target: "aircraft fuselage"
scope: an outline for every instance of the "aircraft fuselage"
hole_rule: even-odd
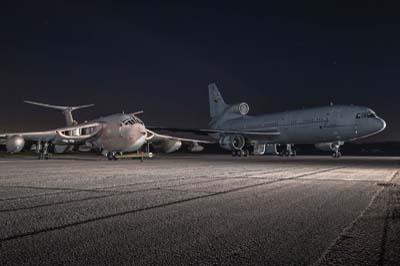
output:
[[[283,112],[279,113],[255,116],[240,116],[222,119],[213,123],[211,128],[225,130],[232,130],[255,131],[259,132],[268,131],[275,131],[280,132],[279,136],[272,137],[256,136],[252,136],[252,139],[256,139],[259,143],[292,144],[312,144],[330,142],[341,142],[354,140],[370,136],[378,133],[385,129],[386,125],[385,121],[377,116],[371,109],[365,107],[355,106],[330,106]]]

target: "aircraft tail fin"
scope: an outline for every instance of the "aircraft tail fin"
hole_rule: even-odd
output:
[[[80,109],[94,106],[94,104],[83,105],[79,106],[64,106],[52,105],[38,102],[30,101],[23,101],[26,103],[43,107],[59,110],[64,114],[66,121],[67,126],[77,125],[77,121],[74,120],[72,114],[73,111]]]
[[[210,113],[210,117],[213,118],[220,116],[228,106],[225,102],[215,83],[212,83],[208,85],[209,93],[209,101]]]

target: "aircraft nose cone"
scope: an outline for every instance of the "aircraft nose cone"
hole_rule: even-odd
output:
[[[383,131],[386,127],[386,122],[382,119],[381,118],[377,118],[375,121],[376,127],[377,132],[379,132]]]

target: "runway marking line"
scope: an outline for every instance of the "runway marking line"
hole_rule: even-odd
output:
[[[163,183],[172,181],[197,179],[198,178],[215,178],[211,180],[199,181],[199,183],[204,182],[211,182],[215,180],[231,179],[240,177],[224,177],[218,178],[207,176],[202,175],[200,176],[185,177],[157,180],[120,185],[105,187],[100,187],[89,189],[63,188],[56,188],[28,186],[0,186],[4,188],[21,188],[43,190],[63,190],[58,192],[48,193],[43,193],[32,195],[23,196],[17,197],[13,197],[0,199],[0,202],[18,200],[55,195],[71,193],[88,192],[99,193],[118,192],[122,193],[124,192],[109,190],[114,188],[123,187],[131,187],[150,184],[157,183]],[[284,171],[287,169],[279,169],[272,171],[264,172],[264,174],[270,174]],[[254,179],[267,179],[265,178],[258,178],[246,176],[242,176],[243,179],[249,178]],[[185,185],[196,184],[197,183],[184,183],[186,184],[172,185],[175,186],[181,186]],[[132,191],[130,192],[137,192],[146,191],[149,189],[140,190]],[[172,187],[170,186],[164,186],[167,187]],[[50,206],[49,204],[45,206]],[[30,209],[29,207],[25,209]]]
[[[170,206],[177,204],[194,201],[195,200],[208,198],[242,190],[250,188],[257,187],[273,183],[298,179],[307,176],[328,172],[333,171],[340,169],[346,168],[346,166],[337,167],[320,170],[309,173],[303,174],[298,175],[287,178],[282,178],[261,183],[250,185],[229,190],[212,193],[213,194],[201,195],[185,199],[168,202],[162,204],[135,209],[101,216],[87,219],[85,220],[69,223],[62,225],[45,228],[39,230],[18,234],[10,236],[4,238],[0,238],[0,242],[4,242],[22,238],[48,232],[65,229],[70,227],[77,226],[94,222],[117,217],[149,210],[157,209]]]
[[[359,215],[347,226],[342,230],[340,234],[336,237],[328,247],[322,254],[312,265],[313,266],[319,266],[330,252],[335,250],[334,249],[335,245],[342,239],[348,238],[352,238],[348,234],[357,223],[357,222],[363,218],[368,209],[372,208],[371,207],[375,202],[378,196],[382,193],[385,188],[385,187],[381,186],[372,197],[369,203],[365,209],[361,211]],[[392,174],[390,179],[388,182],[390,183],[395,177],[399,175],[400,171],[399,169]],[[380,254],[380,258],[381,258],[382,254]],[[382,253],[382,249],[381,252]]]
[[[266,178],[261,178],[246,176],[241,177],[223,177],[200,181],[160,187],[142,189],[127,191],[120,191],[106,190],[110,188],[121,187],[126,187],[123,185],[121,185],[104,188],[99,189],[83,190],[64,188],[68,192],[63,192],[63,191],[51,193],[46,193],[38,195],[26,196],[26,198],[37,197],[41,196],[54,195],[65,193],[94,192],[92,193],[109,193],[106,195],[102,195],[82,198],[80,199],[74,199],[52,203],[41,204],[25,207],[16,208],[10,209],[0,209],[0,213],[11,212],[25,210],[30,210],[38,208],[47,207],[91,200],[107,198],[117,196],[127,195],[139,192],[144,192],[154,190],[177,191],[181,192],[194,193],[203,193],[212,194],[216,192],[212,191],[201,191],[197,190],[195,191],[180,189],[174,189],[180,186],[201,184],[232,179],[256,179],[263,180],[268,179]],[[187,180],[204,177],[207,178],[213,178],[208,176],[195,176],[197,177],[184,178],[180,178],[168,179],[169,181],[182,180]],[[147,184],[157,183],[159,181],[151,181],[149,182],[142,182],[134,184],[128,185],[126,186],[133,186]],[[285,169],[276,170],[267,172],[264,171],[264,174],[270,174],[285,171]],[[19,197],[16,197],[14,198],[0,199],[0,201],[15,200],[19,200],[23,198]],[[268,177],[269,182],[281,181],[289,178],[279,179],[272,179],[272,180]],[[39,187],[27,187],[18,186],[18,188],[35,188],[39,189]],[[166,182],[164,179],[161,183]],[[263,184],[268,184],[264,182]]]
[[[211,194],[215,192],[199,191],[194,191],[174,189],[173,188],[186,185],[193,185],[205,183],[210,183],[216,181],[226,180],[232,178],[226,177],[222,177],[220,178],[215,178],[211,180],[206,180],[188,183],[173,185],[167,185],[169,186],[151,188],[134,190],[128,191],[116,191],[101,189],[103,190],[86,190],[64,189],[67,190],[72,190],[67,192],[61,192],[47,193],[47,195],[51,195],[65,193],[91,192],[100,193],[109,193],[106,195],[102,195],[83,198],[79,199],[75,199],[53,203],[40,204],[32,206],[10,209],[0,209],[0,213],[17,211],[34,209],[39,208],[65,204],[77,202],[81,202],[90,200],[106,198],[115,196],[119,196],[126,195],[139,192],[144,192],[154,190],[164,190],[186,192],[194,192]],[[168,179],[171,180],[187,180],[204,177],[211,178],[206,176],[198,176],[196,177],[186,178],[182,178]],[[157,183],[157,181],[152,182],[146,182],[136,183],[136,185],[141,185],[146,184]],[[273,173],[282,171],[284,170],[278,171],[271,171],[268,173]],[[119,187],[123,187],[122,185],[120,186],[113,186],[109,188]],[[0,202],[8,199],[2,200],[0,198]],[[247,179],[244,176],[243,179]],[[23,187],[26,188],[31,188],[29,187]]]

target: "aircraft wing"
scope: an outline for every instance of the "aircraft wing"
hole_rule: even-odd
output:
[[[156,127],[148,127],[154,130],[162,130],[174,132],[185,132],[198,134],[203,135],[214,134],[218,133],[219,134],[237,134],[251,136],[267,136],[271,137],[280,135],[280,132],[275,129],[273,129],[266,131],[241,130],[233,130],[211,129],[182,129],[176,128]]]
[[[0,134],[0,144],[4,144],[7,138],[15,135],[23,137],[27,141],[42,141],[47,142],[66,143],[70,143],[83,142],[88,140],[92,138],[99,133],[102,128],[101,123],[90,123],[86,124],[82,124],[70,127],[65,127],[46,131],[26,132],[4,133]]]
[[[48,130],[50,131],[46,131],[26,132],[6,133],[4,133],[0,134],[0,144],[4,144],[7,137],[16,136],[14,135],[21,136],[26,140],[31,141],[36,141],[40,140],[45,141],[49,141],[53,140],[56,136],[57,135],[55,130]]]
[[[177,137],[168,135],[160,134],[155,132],[151,130],[147,130],[147,139],[148,143],[152,145],[153,148],[157,151],[161,151],[165,153],[169,153],[177,151],[181,147],[182,143],[190,144],[188,150],[192,152],[200,152],[205,148],[199,144],[211,144],[216,142],[210,141],[197,139]]]
[[[187,138],[178,137],[167,135],[157,133],[151,130],[147,129],[148,133],[148,140],[150,143],[155,141],[170,140],[175,140],[188,143],[193,143],[212,144],[217,142],[204,140]]]

